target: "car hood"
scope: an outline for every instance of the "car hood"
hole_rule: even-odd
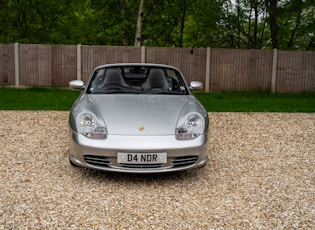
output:
[[[102,117],[107,127],[108,135],[137,135],[141,136],[146,135],[174,135],[177,122],[182,111],[185,105],[190,101],[195,99],[189,95],[141,95],[86,95],[87,99]]]

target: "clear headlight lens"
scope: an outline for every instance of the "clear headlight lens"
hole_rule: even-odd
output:
[[[183,119],[178,122],[176,129],[176,138],[180,140],[187,140],[196,138],[204,132],[205,124],[204,118],[199,114],[197,113],[188,113]]]
[[[106,127],[102,127],[97,121],[95,115],[94,115],[90,113],[83,113],[79,115],[77,119],[77,123],[80,133],[85,136],[89,138],[98,139],[105,139],[107,136],[107,132]]]

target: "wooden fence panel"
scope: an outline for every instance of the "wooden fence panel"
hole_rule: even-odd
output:
[[[315,52],[303,51],[278,51],[278,63],[277,67],[276,90],[277,93],[292,93],[311,92],[315,92]]]
[[[51,70],[52,60],[52,54],[50,45],[31,45],[19,44],[19,60],[20,80],[20,84],[26,86],[51,86],[52,80]]]
[[[68,86],[68,82],[71,80],[76,79],[76,46],[50,45],[25,45],[19,44],[19,58],[20,80],[20,84],[26,86],[54,86],[63,87]]]
[[[77,46],[73,45],[54,45],[52,48],[52,63],[51,70],[53,78],[52,79],[52,86],[59,86],[63,87],[68,86],[69,82],[73,80],[77,79]]]
[[[175,66],[181,70],[185,77],[188,85],[190,81],[195,80],[205,83],[206,59],[206,48],[166,48],[150,47],[146,47],[146,63],[153,63],[166,64]]]
[[[0,85],[14,85],[15,83],[15,77],[14,72],[15,74],[14,65],[14,44],[0,44]]]
[[[149,47],[142,48],[136,47],[81,46],[69,45],[51,45],[9,44],[0,44],[0,85],[47,86],[68,87],[68,82],[78,77],[86,81],[95,67],[104,64],[122,62],[122,63],[131,62],[139,63],[142,59],[147,63],[156,63],[173,65],[179,68],[185,76],[188,83],[194,79],[206,83],[206,72],[209,73],[208,85],[209,91],[257,91],[270,92],[271,88],[273,61],[273,50],[248,50],[210,48],[210,56],[207,58],[207,48],[171,48]],[[315,51],[277,51],[277,58],[275,62],[275,93],[290,93],[315,92]],[[18,62],[15,64],[15,47],[18,47]],[[14,72],[16,66],[19,70],[18,75]],[[81,66],[77,66],[78,61],[81,61]],[[80,52],[81,59],[76,56]],[[144,49],[146,53],[141,53]]]
[[[82,54],[82,80],[86,82],[95,67],[101,65],[105,64],[118,63],[135,62],[137,63],[141,61],[141,49],[138,47],[124,47],[96,46],[87,46],[83,45],[81,49]]]
[[[261,91],[265,92],[270,90],[272,66],[272,50],[253,50],[211,49],[210,68],[210,85],[209,87],[210,91]]]

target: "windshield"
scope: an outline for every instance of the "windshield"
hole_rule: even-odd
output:
[[[123,66],[119,67],[105,67],[96,70],[91,80],[86,93],[93,94],[113,94],[118,93],[141,94],[177,94],[184,95],[189,93],[182,77],[176,69],[162,67],[140,66]]]

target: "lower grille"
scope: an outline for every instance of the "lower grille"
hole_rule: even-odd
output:
[[[170,168],[168,169],[175,168],[187,167],[196,163],[198,156],[187,156],[170,158],[168,159],[168,163],[164,164],[124,164],[126,163],[117,164],[115,160],[112,163],[111,158],[111,157],[100,156],[94,155],[85,155],[84,158],[87,164],[92,165],[90,166],[109,168],[116,168],[116,167],[128,169],[151,169]]]
[[[123,168],[162,168],[163,166],[163,164],[121,164],[119,165]]]
[[[172,163],[173,167],[183,167],[195,164],[196,160],[197,162],[198,156],[184,156],[182,157],[178,157],[174,158]]]
[[[95,166],[102,167],[109,167],[110,163],[111,163],[110,158],[101,156],[87,155],[86,156],[85,154],[84,159],[88,164]]]

